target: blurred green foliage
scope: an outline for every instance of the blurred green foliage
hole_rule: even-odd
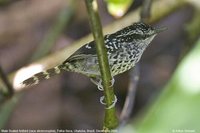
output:
[[[115,17],[120,17],[124,15],[127,11],[133,2],[135,0],[106,0],[107,4],[107,6],[109,13]]]
[[[182,61],[169,82],[164,89],[164,91],[161,95],[156,101],[156,102],[143,117],[140,116],[135,122],[135,128],[130,125],[121,132],[127,132],[125,133],[133,132],[134,129],[138,133],[196,133],[200,131],[200,114],[199,116],[200,110],[200,75],[199,77],[200,71],[200,39],[193,49]]]
[[[0,7],[3,6],[10,4],[10,3],[14,1],[11,0],[0,0]]]

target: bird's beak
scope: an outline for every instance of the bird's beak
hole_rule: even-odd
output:
[[[161,28],[156,28],[154,29],[155,33],[153,34],[157,34],[163,31],[167,30],[167,27],[159,27]]]

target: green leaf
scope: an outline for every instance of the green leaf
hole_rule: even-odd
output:
[[[127,11],[133,2],[135,0],[106,0],[107,4],[107,6],[109,13],[115,17],[120,17],[124,15]]]

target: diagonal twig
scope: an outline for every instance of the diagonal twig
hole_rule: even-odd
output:
[[[6,87],[4,88],[6,88],[5,92],[3,92],[6,97],[11,97],[13,95],[14,91],[14,90],[11,84],[10,84],[8,79],[5,73],[4,73],[2,68],[0,64],[0,77],[5,85]]]

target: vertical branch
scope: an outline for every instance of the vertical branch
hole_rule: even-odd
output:
[[[120,128],[123,127],[124,127],[128,120],[130,116],[134,106],[135,100],[136,91],[139,79],[140,74],[139,69],[139,65],[136,65],[134,69],[131,70],[130,75],[130,82],[128,88],[128,90],[126,98],[122,112],[120,116]]]
[[[106,105],[106,107],[108,107],[112,105],[114,98],[114,93],[113,88],[111,85],[111,75],[109,67],[108,59],[103,36],[102,32],[102,28],[99,17],[98,12],[96,0],[85,0],[86,6],[88,11],[89,17],[90,22],[93,34],[96,44],[96,49],[98,57],[99,65],[102,79],[103,83],[104,93]],[[118,123],[118,119],[117,119],[115,107],[113,107],[113,108],[105,110],[104,127],[104,129],[112,129],[117,127]]]
[[[141,17],[141,21],[144,22],[148,22],[149,19],[151,14],[150,13],[151,10],[152,0],[144,0],[141,11],[141,15],[140,13]]]

